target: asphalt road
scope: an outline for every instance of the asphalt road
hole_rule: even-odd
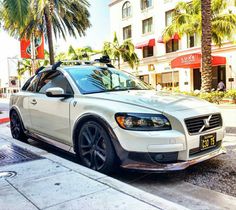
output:
[[[125,170],[119,170],[111,176],[115,178],[148,192],[159,196],[192,209],[200,210],[221,209],[236,209],[236,135],[227,135],[225,139],[224,144],[228,150],[228,153],[204,162],[195,166],[191,167],[184,171],[172,173],[160,174],[130,172]],[[61,151],[47,144],[31,141],[30,143],[37,147],[41,148],[47,151],[71,161],[79,163],[75,157],[63,151]],[[236,109],[223,109],[223,118],[229,118],[228,122],[231,126],[236,125],[233,120],[236,120]],[[0,110],[7,111],[8,109],[8,103],[0,103]]]

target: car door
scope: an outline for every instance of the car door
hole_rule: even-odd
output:
[[[52,70],[41,73],[41,77],[38,83],[35,94],[30,97],[29,100],[30,118],[31,116],[32,129],[35,133],[43,136],[66,144],[71,146],[72,141],[70,129],[70,121],[69,117],[70,111],[70,103],[74,98],[64,98],[60,97],[56,98],[48,97],[46,95],[46,89],[54,87],[59,87],[63,89],[65,93],[73,95],[73,92],[71,87],[65,76],[59,71],[53,71]]]

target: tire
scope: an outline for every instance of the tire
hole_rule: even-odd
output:
[[[78,139],[78,154],[81,161],[83,165],[87,167],[105,174],[109,174],[113,172],[115,168],[116,164],[115,165],[116,159],[116,155],[112,145],[111,140],[109,136],[103,127],[96,122],[92,121],[87,121],[81,128],[79,132]]]
[[[10,125],[11,133],[13,138],[24,142],[27,142],[28,138],[25,134],[24,131],[23,125],[21,119],[17,113],[16,111],[12,111],[10,114]]]

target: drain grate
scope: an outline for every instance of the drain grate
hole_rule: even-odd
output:
[[[24,162],[29,161],[40,159],[42,159],[43,158],[29,151],[17,146],[13,145],[2,145],[4,146],[0,147],[0,166],[4,166],[7,165],[20,163]]]

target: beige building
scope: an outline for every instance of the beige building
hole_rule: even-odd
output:
[[[200,88],[201,80],[201,58],[200,37],[194,36],[186,36],[181,37],[176,34],[167,42],[163,42],[162,37],[162,33],[166,27],[171,23],[173,10],[179,0],[112,0],[110,4],[111,33],[112,35],[116,32],[120,42],[130,38],[135,45],[137,53],[140,59],[140,63],[138,71],[138,76],[146,82],[150,84],[154,87],[158,84],[168,88],[176,87],[183,91],[192,91]],[[232,42],[226,41],[221,48],[214,46],[212,47],[213,79],[213,87],[216,88],[219,81],[222,80],[226,85],[227,89],[236,88],[236,45]],[[134,73],[136,71],[129,69],[128,65],[124,62],[121,67]],[[233,1],[229,0],[229,6],[233,6]]]

